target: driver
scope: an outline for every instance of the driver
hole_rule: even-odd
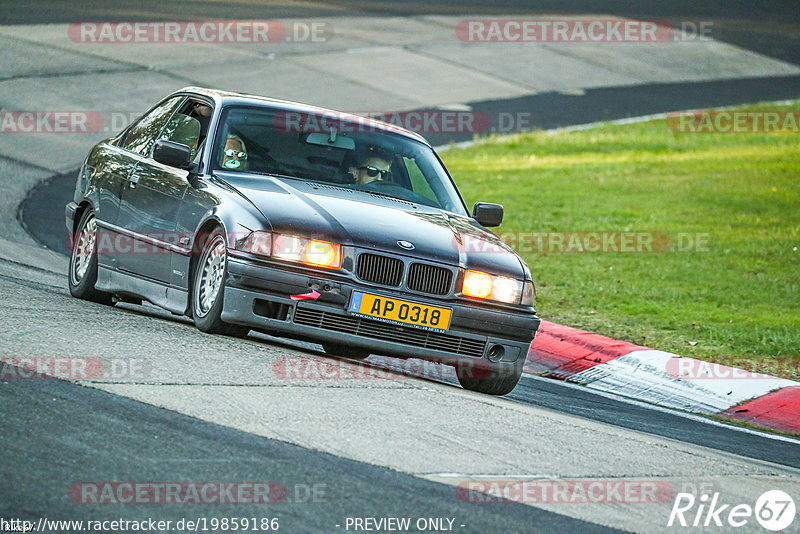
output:
[[[348,170],[352,174],[356,184],[362,185],[381,180],[391,181],[391,155],[376,151],[371,151],[359,159],[357,164]]]
[[[229,134],[226,141],[224,155],[223,168],[234,170],[247,170],[248,165],[247,158],[247,150],[243,140],[237,135],[233,134]]]

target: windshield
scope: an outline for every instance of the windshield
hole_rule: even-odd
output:
[[[351,116],[345,121],[341,115],[287,111],[258,107],[232,106],[223,111],[214,146],[212,169],[267,174],[313,182],[331,184],[341,187],[387,196],[467,215],[463,202],[451,179],[432,149],[424,144],[399,134],[377,130],[365,122],[353,122]],[[364,201],[370,201],[371,195],[364,195]]]

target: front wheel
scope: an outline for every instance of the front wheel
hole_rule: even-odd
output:
[[[522,367],[518,366],[511,371],[499,372],[501,371],[480,367],[463,371],[457,367],[457,374],[459,382],[463,388],[469,390],[490,395],[504,395],[510,393],[516,386],[522,374]]]
[[[88,207],[84,212],[79,222],[77,234],[73,236],[73,242],[69,266],[68,283],[71,296],[108,305],[112,302],[112,295],[99,291],[95,287],[98,275],[98,264],[96,240],[97,226],[94,211]]]
[[[247,335],[250,329],[244,326],[228,324],[222,321],[221,316],[223,307],[224,291],[227,274],[227,249],[223,233],[218,228],[209,234],[204,244],[198,261],[194,270],[191,299],[191,310],[195,324],[199,330],[207,333],[243,337]]]

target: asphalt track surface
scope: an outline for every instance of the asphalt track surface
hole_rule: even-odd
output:
[[[77,520],[145,519],[151,516],[165,521],[209,517],[209,505],[138,505],[133,513],[127,505],[77,506],[69,499],[69,488],[74,482],[142,480],[163,482],[167,472],[169,480],[278,482],[286,489],[275,492],[276,503],[247,506],[247,517],[278,517],[284,531],[331,532],[348,517],[468,517],[470,532],[522,532],[534,524],[547,531],[611,532],[615,530],[516,503],[479,507],[453,498],[452,488],[398,472],[313,451],[154,408],[130,399],[60,381],[0,381],[0,401],[9,414],[31,414],[33,418],[25,421],[17,417],[4,421],[4,456],[16,458],[13,464],[2,461],[0,476],[14,485],[4,489],[0,517],[43,517]],[[241,504],[215,505],[212,513],[218,517],[242,517]],[[29,446],[32,439],[38,444],[34,449]],[[44,462],[44,451],[51,452]]]
[[[690,0],[609,0],[601,2],[594,0],[573,0],[568,2],[557,0],[502,0],[487,2],[481,0],[429,2],[415,0],[381,1],[336,0],[324,2],[292,2],[289,6],[279,1],[247,2],[229,2],[222,0],[161,2],[156,5],[146,0],[123,0],[112,2],[93,0],[80,3],[80,16],[76,18],[75,3],[68,0],[40,0],[32,10],[10,1],[0,2],[0,24],[25,24],[70,23],[77,20],[98,21],[117,21],[123,18],[121,14],[135,14],[135,20],[150,21],[201,19],[223,16],[227,19],[269,19],[282,17],[367,16],[404,16],[434,14],[465,14],[488,15],[509,14],[546,15],[555,14],[562,15],[600,13],[645,20],[665,20],[672,23],[687,21],[713,21],[720,33],[715,33],[715,38],[785,61],[800,64],[800,36],[798,29],[800,10],[795,0],[775,0],[767,2],[754,2],[750,0],[720,0],[701,2]]]
[[[800,447],[796,442],[775,440],[752,432],[747,432],[728,426],[718,426],[711,429],[705,420],[688,419],[674,412],[655,410],[649,407],[604,397],[577,387],[570,388],[559,382],[525,376],[513,392],[504,398],[543,407],[672,439],[679,440],[757,459],[800,468]],[[66,235],[59,230],[63,217],[59,208],[71,200],[77,171],[57,176],[35,188],[20,208],[20,215],[27,229],[45,246],[63,254],[67,254]]]
[[[4,458],[14,460],[0,462],[0,517],[112,518],[156,516],[160,519],[241,515],[241,508],[226,506],[171,507],[77,506],[67,498],[69,485],[80,480],[263,480],[282,482],[290,491],[286,502],[246,511],[248,515],[281,517],[287,532],[340,531],[335,525],[349,516],[455,517],[472,532],[524,532],[531,531],[588,532],[612,530],[540,508],[508,503],[501,506],[475,506],[454,500],[452,487],[381,467],[262,437],[75,384],[52,380],[2,381],[0,387]],[[800,469],[800,446],[794,442],[591,393],[562,383],[526,376],[504,402],[529,405],[685,443],[694,444],[742,457]],[[588,90],[576,109],[574,97],[556,93],[470,103],[477,111],[542,109],[534,126],[546,128],[681,109],[793,98],[800,96],[800,77],[670,84]],[[210,2],[176,2],[159,4],[157,11],[149,2],[82,3],[80,20],[120,20],[119,12],[135,12],[138,20],[186,19],[187,9],[199,18],[218,16],[223,5],[226,18],[266,18],[335,15],[399,15],[427,13],[584,13],[597,11],[597,2],[538,2],[534,9],[526,2],[498,2],[490,8],[467,2],[432,5],[414,2],[294,4],[290,7]],[[631,17],[682,20],[752,21],[750,25],[733,24],[716,38],[786,61],[800,64],[797,26],[800,15],[796,2],[705,2],[604,2],[601,11]],[[18,214],[25,227],[45,246],[64,254],[63,206],[71,196],[75,173],[57,176],[32,190]],[[44,1],[34,10],[7,3],[0,4],[0,24],[71,22],[76,19],[70,2]],[[64,288],[34,285],[36,274],[24,266],[12,266],[0,277],[6,290],[35,291],[56,302],[69,298]],[[121,307],[120,313],[150,322],[169,322],[169,317],[150,308]],[[306,485],[323,483],[327,494],[313,503],[292,496],[292,488],[301,493]],[[313,353],[313,348],[260,340],[264,344]],[[104,322],[111,312],[91,310]],[[462,138],[429,138],[435,144]]]

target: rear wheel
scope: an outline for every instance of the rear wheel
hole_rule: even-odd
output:
[[[370,354],[370,353],[362,349],[353,348],[343,344],[333,343],[324,343],[323,347],[326,353],[331,356],[348,358],[353,359],[366,359]]]
[[[99,291],[95,289],[98,275],[98,265],[96,241],[97,225],[93,210],[88,207],[83,213],[78,226],[77,232],[73,238],[73,242],[69,266],[68,284],[71,295],[77,298],[107,304],[112,303],[112,295]]]
[[[513,369],[511,372],[503,372],[482,368],[471,369],[462,373],[457,367],[457,374],[459,382],[465,389],[491,395],[504,395],[509,393],[515,388],[522,374],[522,366]]]
[[[194,270],[191,298],[191,311],[195,324],[199,330],[207,333],[243,337],[247,335],[251,328],[243,326],[229,324],[222,321],[221,316],[223,306],[225,283],[227,275],[227,250],[224,236],[219,228],[215,228],[206,238]]]

